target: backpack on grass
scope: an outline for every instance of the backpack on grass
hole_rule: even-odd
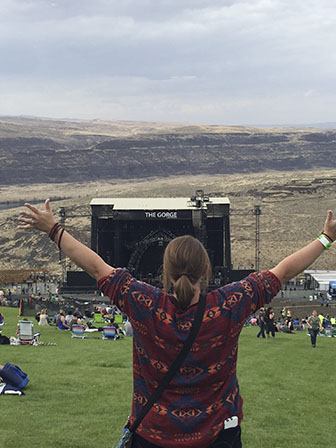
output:
[[[0,345],[9,345],[10,343],[10,341],[8,337],[4,335],[0,335]]]
[[[19,366],[8,363],[6,363],[4,367],[0,371],[0,376],[4,382],[19,390],[21,390],[26,386],[29,381],[27,374],[21,370]]]

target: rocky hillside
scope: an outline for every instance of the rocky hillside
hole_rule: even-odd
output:
[[[80,182],[119,179],[141,178],[172,175],[254,173],[270,170],[290,171],[329,168],[336,168],[336,159],[334,155],[336,144],[336,130],[327,130],[304,128],[253,128],[210,126],[194,126],[179,124],[141,123],[87,121],[66,121],[2,117],[0,121],[0,185],[59,182]]]
[[[77,238],[85,244],[90,244],[90,200],[94,197],[189,197],[200,187],[207,193],[218,196],[226,196],[230,199],[232,212],[231,219],[231,235],[232,261],[235,268],[251,268],[255,261],[255,217],[252,212],[256,203],[261,207],[262,213],[260,220],[260,267],[268,269],[275,266],[281,259],[314,239],[321,231],[329,207],[336,212],[335,190],[336,186],[336,170],[314,171],[269,172],[265,173],[221,176],[197,175],[139,180],[68,184],[35,184],[19,186],[0,186],[0,195],[3,201],[15,199],[15,203],[1,210],[0,202],[0,269],[33,269],[46,270],[52,274],[60,274],[65,264],[60,265],[58,250],[49,240],[47,236],[35,231],[23,231],[17,229],[19,210],[18,206],[26,201],[34,202],[41,208],[46,197],[51,197],[52,201],[51,205],[56,217],[59,216],[60,207],[66,207],[66,228]],[[336,270],[335,247],[323,254],[315,264],[314,269]]]

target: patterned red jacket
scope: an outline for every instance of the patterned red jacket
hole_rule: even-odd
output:
[[[238,416],[240,422],[243,416],[236,369],[239,334],[248,316],[267,303],[277,294],[281,285],[277,277],[269,271],[254,273],[239,282],[233,283],[207,293],[204,316],[198,335],[184,363],[159,400],[148,413],[137,430],[138,434],[148,441],[163,447],[204,448],[212,443],[223,428],[223,421],[234,415]],[[190,306],[186,311],[181,311],[175,298],[162,290],[136,280],[125,269],[117,269],[114,273],[99,280],[98,286],[122,312],[126,313],[133,327],[133,376],[134,386],[131,421],[132,422],[167,371],[169,366],[175,359],[189,333],[198,304]]]

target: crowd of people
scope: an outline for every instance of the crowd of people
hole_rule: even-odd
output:
[[[336,337],[336,317],[324,316],[322,312],[318,314],[316,310],[313,311],[311,316],[306,316],[301,319],[297,317],[293,318],[292,311],[288,308],[283,308],[278,318],[275,318],[275,313],[273,307],[264,308],[263,306],[259,311],[258,316],[254,315],[248,320],[247,325],[255,325],[259,326],[259,331],[257,334],[257,338],[270,339],[270,334],[274,340],[276,332],[288,333],[292,334],[297,331],[302,331],[307,329],[310,336],[312,336],[312,346],[316,347],[316,338],[319,333],[322,336]]]
[[[59,330],[72,330],[73,326],[82,325],[85,329],[103,331],[104,326],[113,326],[116,330],[117,336],[132,336],[132,328],[130,323],[124,315],[122,320],[123,320],[124,325],[122,326],[115,322],[115,316],[121,314],[119,310],[115,307],[107,306],[103,307],[101,306],[93,307],[93,310],[86,309],[84,314],[80,311],[79,307],[69,308],[65,312],[62,308],[55,314],[50,316],[49,317],[47,307],[36,313],[35,319],[40,326],[54,326]],[[101,319],[96,323],[97,315],[101,315]]]
[[[51,326],[58,330],[63,330],[72,331],[74,326],[82,326],[84,331],[93,332],[103,332],[107,329],[114,328],[115,332],[113,339],[119,339],[124,336],[133,336],[133,330],[131,324],[128,319],[119,312],[116,307],[103,307],[99,306],[94,308],[92,312],[88,310],[86,315],[81,312],[78,307],[68,308],[66,313],[62,308],[56,313],[47,314],[49,309],[45,308],[35,314],[35,319],[39,326]],[[16,337],[7,337],[2,334],[3,325],[5,324],[5,313],[0,313],[0,344],[20,345],[19,332],[19,323],[16,332]],[[115,315],[120,315],[119,323],[115,322]],[[52,343],[45,344],[39,341],[37,345],[56,345]],[[21,321],[29,321],[30,319],[22,317]],[[96,323],[97,315],[102,316]],[[40,337],[40,332],[36,333]]]
[[[60,330],[71,330],[73,325],[84,325],[85,328],[92,328],[92,323],[95,313],[101,313],[104,324],[113,324],[115,315],[121,312],[114,306],[107,305],[87,306],[80,311],[79,307],[73,307],[74,300],[72,297],[68,298],[53,295],[52,298],[46,296],[30,294],[25,300],[26,304],[30,305],[37,311],[35,317],[38,325],[43,326],[55,325]],[[293,333],[297,331],[308,330],[310,334],[315,334],[315,342],[311,345],[316,346],[316,335],[336,337],[336,317],[331,317],[329,313],[325,316],[322,312],[313,311],[315,312],[320,323],[318,328],[311,329],[309,321],[311,316],[306,316],[302,318],[293,317],[291,309],[286,307],[282,309],[280,314],[276,317],[273,307],[261,307],[258,313],[253,315],[247,320],[246,325],[256,325],[260,327],[256,337],[266,339],[275,338],[276,333]],[[132,334],[131,325],[124,314],[124,319],[126,322],[127,335]],[[12,301],[5,304],[19,306],[18,301]],[[11,299],[11,293],[4,299],[7,300]],[[3,316],[0,313],[0,325],[3,320]],[[119,324],[115,324],[117,328]]]

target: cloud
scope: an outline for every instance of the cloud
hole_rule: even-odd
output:
[[[335,104],[331,102],[336,72],[336,4],[331,0],[247,0],[243,1],[203,0],[94,0],[3,0],[0,4],[0,57],[2,61],[0,80],[0,114],[12,113],[20,114],[23,109],[39,115],[64,116],[70,111],[72,116],[90,117],[93,113],[102,118],[160,119],[225,123],[232,117],[239,124],[245,122],[302,122],[304,115],[308,121],[334,121],[333,112]],[[328,106],[324,111],[318,106],[328,98]],[[19,96],[23,99],[19,103],[9,100]],[[84,98],[88,107],[82,107]],[[38,104],[40,113],[35,113]]]

